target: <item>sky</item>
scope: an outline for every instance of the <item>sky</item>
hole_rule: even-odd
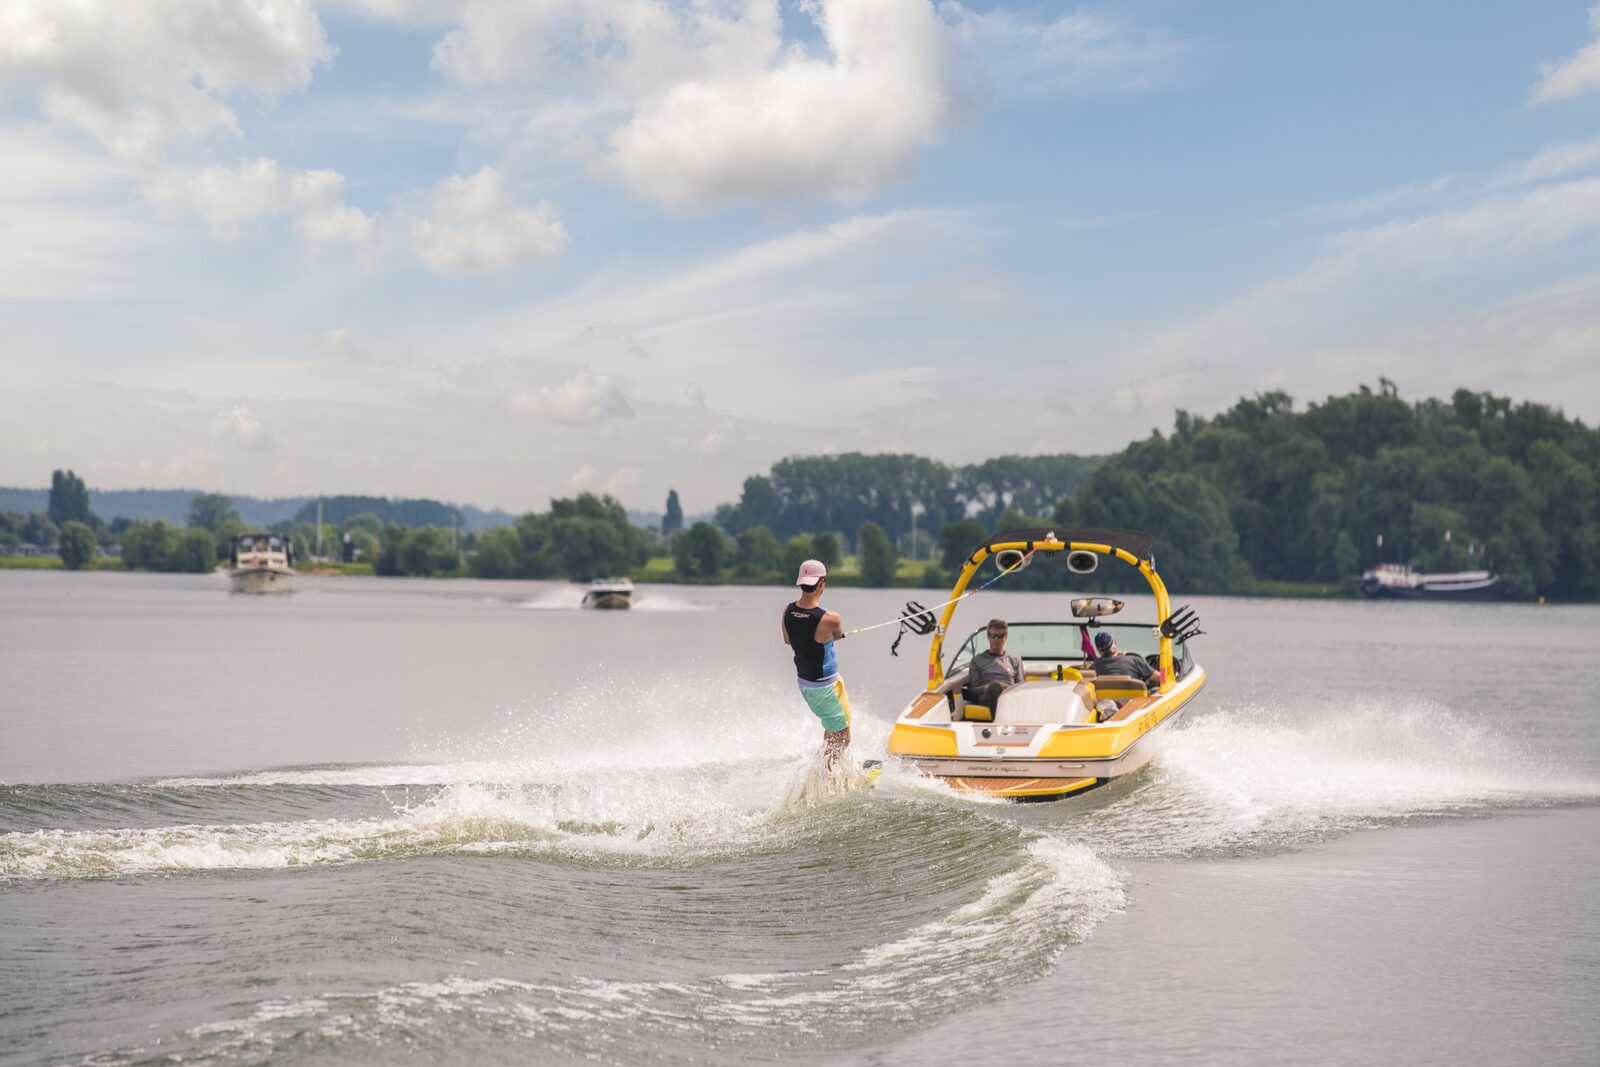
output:
[[[908,451],[958,464],[1013,453],[1106,453],[1172,424],[1175,410],[1212,415],[1244,396],[1282,388],[1304,405],[1388,378],[1412,400],[1465,387],[1550,404],[1592,425],[1600,419],[1600,3],[1138,0],[1104,5],[876,0],[3,0],[0,20],[0,486],[46,486],[53,468],[73,468],[95,489],[196,488],[257,497],[346,493],[425,497],[523,512],[587,489],[654,511],[675,488],[691,515],[737,499],[743,480],[788,455]]]

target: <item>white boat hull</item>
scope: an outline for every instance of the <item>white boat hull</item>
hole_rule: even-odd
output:
[[[237,593],[283,593],[292,591],[292,581],[296,573],[291,570],[260,567],[262,568],[238,568],[230,571],[231,591]]]

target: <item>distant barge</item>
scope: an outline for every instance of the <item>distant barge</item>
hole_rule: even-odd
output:
[[[1469,600],[1490,600],[1498,597],[1500,577],[1486,570],[1425,574],[1403,564],[1388,563],[1378,565],[1363,574],[1359,582],[1363,593],[1367,598],[1382,599]]]

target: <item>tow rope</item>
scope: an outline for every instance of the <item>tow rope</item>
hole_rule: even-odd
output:
[[[916,601],[907,601],[906,613],[886,621],[850,630],[839,635],[839,639],[897,624],[901,627],[891,647],[891,655],[898,656],[898,645],[908,631],[919,636],[924,636],[932,632],[938,623],[933,612],[987,589],[1002,578],[1024,567],[1036,550],[1031,550],[1012,566],[1002,571],[978,587],[964,591],[961,595],[931,607],[924,607]]]

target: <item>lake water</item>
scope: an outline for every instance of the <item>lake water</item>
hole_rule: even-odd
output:
[[[545,583],[304,578],[289,597],[234,597],[216,576],[0,571],[0,1063],[79,1063],[655,1063],[1279,1063],[1600,1063],[1600,665],[1600,608],[1193,599],[1208,634],[1194,644],[1209,687],[1144,773],[1075,801],[1026,806],[959,798],[891,763],[877,784],[817,772],[819,729],[796,693],[778,622],[785,589],[641,587],[634,612],[581,612],[578,587]],[[909,637],[891,658],[892,628],[844,641],[839,654],[856,712],[856,756],[881,757],[892,717],[923,684],[928,638]],[[1059,595],[987,592],[964,604],[955,629],[1060,616]],[[851,628],[895,616],[905,591],[833,590],[827,599]],[[1133,597],[1124,617],[1149,618],[1150,600]]]

